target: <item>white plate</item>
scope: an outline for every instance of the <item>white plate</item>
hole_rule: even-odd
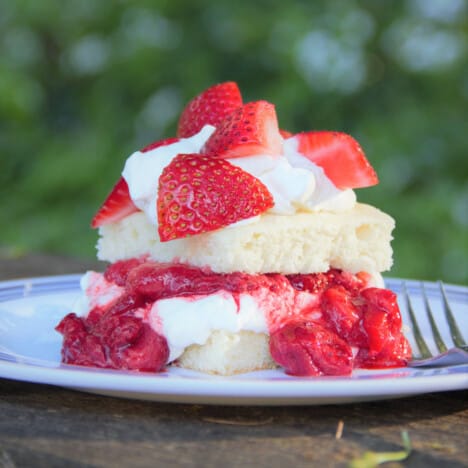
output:
[[[351,377],[297,378],[285,375],[281,370],[255,372],[232,377],[217,377],[171,367],[167,372],[152,374],[95,369],[60,364],[61,336],[53,329],[80,294],[78,275],[69,275],[0,282],[0,377],[45,384],[51,384],[106,395],[165,402],[223,404],[292,405],[305,404],[312,405],[376,400],[468,388],[468,365],[463,365],[430,369],[416,369],[402,368],[373,371],[365,370],[355,371]],[[462,331],[468,330],[468,288],[448,285],[446,291]],[[442,311],[440,292],[437,284],[425,282],[424,285],[434,313],[440,315]],[[417,311],[421,312],[420,282],[408,281],[407,286]],[[398,293],[401,285],[401,280],[387,280],[387,286]],[[429,326],[424,321],[422,329],[423,335],[429,336]],[[404,321],[408,323],[404,304],[400,304]],[[413,337],[408,327],[408,337],[413,345]],[[448,336],[448,330],[442,329],[443,335]]]

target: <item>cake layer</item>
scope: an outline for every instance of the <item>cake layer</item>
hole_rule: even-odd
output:
[[[394,219],[372,206],[357,203],[352,210],[340,213],[322,212],[297,214],[293,216],[264,215],[249,223],[241,224],[220,230],[163,243],[159,241],[157,230],[140,211],[119,222],[102,226],[98,243],[98,259],[111,262],[146,255],[159,262],[179,262],[201,267],[207,267],[216,272],[228,272],[240,271],[251,273],[281,272],[285,274],[323,272],[333,267],[354,273],[361,271],[380,272],[388,270],[392,264],[391,234],[394,227]]]
[[[269,350],[269,336],[265,334],[248,331],[242,331],[237,333],[233,333],[222,330],[217,330],[212,333],[207,341],[204,345],[192,345],[186,349],[180,358],[176,361],[176,365],[185,368],[212,374],[225,375],[230,375],[261,370],[277,368],[277,364],[272,360]]]

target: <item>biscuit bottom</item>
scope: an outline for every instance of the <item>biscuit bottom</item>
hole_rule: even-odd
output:
[[[267,334],[257,333],[250,331],[242,331],[235,333],[222,330],[217,330],[212,333],[206,343],[202,345],[192,345],[188,347],[175,363],[177,366],[206,373],[221,375],[232,375],[260,370],[273,369],[277,367],[270,354],[269,347],[269,337]]]

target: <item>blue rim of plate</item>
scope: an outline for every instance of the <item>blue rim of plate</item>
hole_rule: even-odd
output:
[[[0,377],[35,383],[53,385],[105,395],[156,401],[186,403],[275,405],[280,404],[330,404],[377,400],[468,388],[468,366],[464,365],[436,368],[403,368],[380,370],[358,370],[350,377],[297,378],[285,375],[281,370],[255,372],[231,377],[212,376],[173,367],[164,372],[155,374],[87,368],[62,364],[57,361],[35,359],[34,356],[22,356],[3,348],[0,328]],[[45,296],[80,292],[79,286],[80,274],[19,279],[0,282],[0,305],[7,305],[14,308],[17,300],[39,300]],[[422,283],[430,298],[438,298],[440,294],[438,283],[386,278],[386,286],[397,294],[401,292],[403,280],[409,293],[415,295],[419,294]],[[447,284],[444,288],[449,299],[455,303],[468,307],[468,287]]]

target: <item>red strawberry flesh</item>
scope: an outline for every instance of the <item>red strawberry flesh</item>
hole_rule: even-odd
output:
[[[138,209],[133,202],[130,197],[128,185],[124,178],[122,176],[116,184],[108,196],[99,210],[93,218],[91,224],[94,229],[103,225],[119,221],[129,215],[139,210]]]
[[[162,242],[218,229],[243,219],[249,218],[260,214],[273,206],[273,199],[267,188],[257,178],[224,160],[195,154],[180,154],[164,169],[159,181],[157,209],[159,234]]]
[[[293,136],[293,133],[287,130],[281,129],[279,131],[282,137],[285,139],[289,138]]]
[[[112,309],[106,312],[95,310],[91,315],[98,316],[94,323],[73,313],[69,314],[63,318],[56,328],[64,337],[62,352],[62,362],[72,364],[104,368],[123,369],[153,372],[161,371],[167,362],[169,351],[166,339],[157,333],[147,324],[140,319],[129,314],[116,313]]]
[[[119,221],[135,212],[139,211],[131,199],[127,182],[122,176],[116,184],[94,217],[91,223],[91,227],[96,228],[108,224]],[[174,137],[156,141],[148,145],[141,150],[142,153],[150,151],[162,146],[170,145],[180,140]]]
[[[181,140],[180,139],[176,137],[172,137],[156,141],[146,146],[140,150],[143,153],[148,152],[162,146],[166,146],[177,142]]]
[[[274,360],[285,368],[286,373],[298,376],[339,375],[350,375],[353,368],[353,357],[351,347],[336,334],[319,324],[312,322],[299,322],[288,323],[270,336],[270,351]]]
[[[340,189],[359,188],[375,185],[379,182],[375,171],[370,164],[358,142],[350,136],[344,133],[328,131],[311,131],[298,134],[291,138],[298,140],[298,151],[323,169],[327,177]]]
[[[275,108],[272,104],[266,101],[257,101],[246,104],[230,113],[219,125],[202,148],[202,153],[208,156],[224,158],[235,158],[259,154],[276,155],[281,154],[283,138],[280,133]]]
[[[190,101],[184,109],[179,119],[177,135],[184,138],[189,137],[197,133],[207,124],[212,125],[216,127],[222,120],[226,116],[238,107],[242,106],[242,97],[236,82],[226,82],[212,86]]]

